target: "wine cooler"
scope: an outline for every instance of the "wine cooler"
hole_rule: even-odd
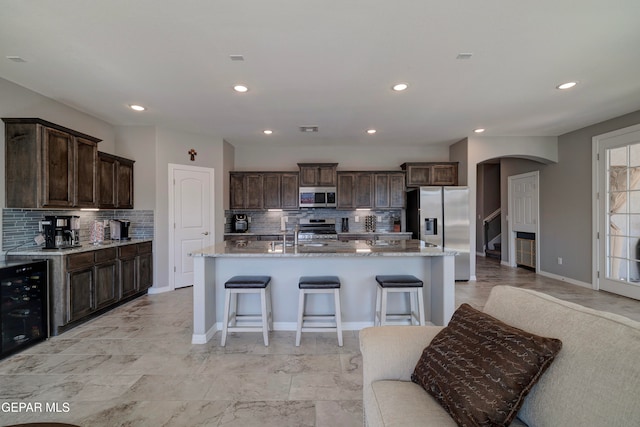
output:
[[[47,338],[49,334],[48,307],[48,266],[47,261],[23,261],[11,260],[9,261],[0,261],[0,330],[1,334],[0,353],[0,359],[22,350]]]

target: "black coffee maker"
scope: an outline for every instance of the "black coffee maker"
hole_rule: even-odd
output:
[[[232,232],[237,233],[243,233],[248,231],[248,219],[246,214],[235,214],[232,218]]]
[[[45,249],[57,249],[73,247],[79,245],[78,241],[79,233],[79,217],[75,216],[46,216],[39,223],[40,232],[43,234],[45,241]]]

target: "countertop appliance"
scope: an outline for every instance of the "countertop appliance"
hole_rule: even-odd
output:
[[[338,238],[336,227],[336,219],[325,219],[301,218],[299,222],[298,240],[302,240],[306,241],[311,240],[337,240]]]
[[[470,236],[469,199],[469,188],[462,186],[429,186],[407,191],[406,225],[408,231],[413,233],[412,238],[422,240],[429,243],[455,250],[460,253],[455,258],[455,280],[470,281]]]
[[[129,232],[131,221],[124,219],[113,219],[115,220],[110,220],[109,224],[110,232],[110,236],[112,240],[130,240]]]
[[[336,208],[336,187],[299,187],[299,208]]]
[[[79,237],[80,221],[78,216],[45,216],[43,220],[39,221],[39,231],[43,234],[45,241],[44,249],[61,249],[79,247]]]
[[[12,261],[0,261],[0,330],[1,334],[0,347],[0,359],[46,339],[49,335],[48,308],[48,261],[10,260]]]
[[[232,218],[232,232],[239,233],[243,233],[248,231],[248,218],[246,214],[234,214]]]

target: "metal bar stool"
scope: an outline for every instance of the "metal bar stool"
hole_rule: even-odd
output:
[[[240,276],[234,276],[225,283],[225,303],[221,346],[225,347],[228,332],[262,332],[265,346],[269,346],[268,335],[268,331],[273,329],[273,321],[270,286],[271,276]],[[261,303],[261,315],[249,314],[238,314],[238,294],[259,294]],[[248,322],[240,326],[238,322],[243,322]]]
[[[412,326],[415,320],[416,324],[421,325],[425,325],[425,315],[423,295],[422,294],[423,282],[414,276],[410,275],[377,275],[376,280],[378,284],[376,296],[376,310],[374,320],[374,326],[379,326],[387,324],[393,324],[389,321],[408,320]],[[410,312],[399,314],[387,314],[387,299],[388,293],[408,293],[410,300]],[[416,306],[414,299],[417,299],[417,311]]]
[[[343,347],[343,341],[341,319],[340,291],[341,283],[337,276],[302,276],[299,280],[299,302],[297,323],[296,346],[300,346],[301,336],[301,332],[313,332],[336,331],[338,339],[338,345]],[[305,298],[307,294],[324,294],[329,294],[333,293],[335,310],[334,314],[314,315],[308,315],[305,311]],[[328,320],[330,321],[320,322],[322,320]]]

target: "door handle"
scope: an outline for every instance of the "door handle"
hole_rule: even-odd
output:
[[[207,231],[200,234],[207,236],[208,234],[209,236],[209,232]]]

